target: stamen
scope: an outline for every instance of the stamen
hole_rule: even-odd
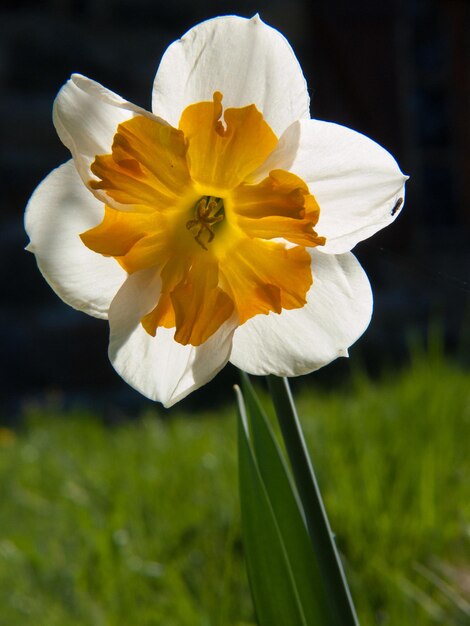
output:
[[[224,206],[222,198],[210,196],[204,196],[198,200],[195,206],[195,218],[190,220],[186,224],[186,228],[192,232],[195,240],[204,250],[208,251],[207,244],[212,242],[215,236],[213,226],[223,220],[225,216]],[[206,237],[206,243],[201,239],[204,234]]]

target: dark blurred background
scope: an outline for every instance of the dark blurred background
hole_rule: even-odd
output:
[[[83,73],[141,106],[149,108],[152,80],[165,47],[196,23],[212,16],[233,13],[248,17],[259,11],[263,20],[278,29],[290,40],[306,75],[312,99],[312,116],[350,126],[379,142],[393,154],[404,172],[410,175],[405,210],[394,225],[354,249],[370,276],[375,296],[375,313],[369,330],[352,352],[353,358],[375,371],[383,365],[401,364],[406,358],[410,336],[425,337],[430,323],[439,323],[446,351],[464,358],[468,347],[470,239],[470,2],[463,0],[327,0],[253,1],[129,0],[60,0],[38,1],[4,0],[0,13],[0,137],[1,215],[0,276],[1,284],[0,333],[2,361],[0,412],[5,418],[18,412],[27,401],[42,399],[68,404],[91,404],[115,415],[148,403],[117,377],[107,359],[108,324],[74,311],[60,301],[41,278],[32,255],[22,251],[27,242],[23,227],[23,211],[30,194],[50,170],[70,157],[57,137],[51,120],[52,100],[73,71]],[[237,376],[229,366],[214,382],[184,400],[185,409],[211,405],[231,396],[230,384]],[[320,374],[329,382],[341,377],[350,366],[343,358]]]

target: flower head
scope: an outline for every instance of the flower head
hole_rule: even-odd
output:
[[[40,270],[63,301],[94,316],[110,319],[110,360],[124,379],[144,394],[169,406],[212,378],[229,360],[249,373],[293,376],[310,372],[347,353],[348,348],[368,326],[373,302],[367,277],[349,249],[395,219],[403,203],[405,178],[392,157],[376,143],[347,128],[310,119],[308,94],[302,71],[286,39],[256,17],[249,20],[233,16],[213,19],[196,26],[166,50],[154,81],[152,113],[138,107],[83,76],[73,75],[58,94],[54,107],[54,123],[61,139],[74,158],[51,173],[36,189],[26,209],[26,227]]]

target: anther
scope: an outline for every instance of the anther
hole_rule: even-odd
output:
[[[186,228],[192,232],[196,242],[205,250],[209,250],[206,245],[213,241],[215,234],[213,227],[215,224],[221,222],[225,217],[223,201],[221,198],[217,198],[210,196],[204,196],[195,204],[195,218],[190,220],[186,224]],[[202,239],[203,234],[206,234],[206,243]]]

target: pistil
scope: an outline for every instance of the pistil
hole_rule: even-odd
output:
[[[195,206],[195,218],[190,220],[186,223],[186,227],[193,235],[195,240],[204,250],[208,250],[207,245],[213,241],[215,234],[213,227],[216,224],[224,220],[225,214],[223,199],[212,196],[204,196],[198,200]],[[206,240],[204,243],[203,239],[203,235]]]

